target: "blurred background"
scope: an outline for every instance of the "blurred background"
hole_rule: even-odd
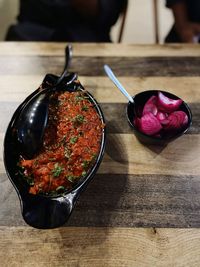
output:
[[[154,0],[129,0],[129,5],[126,17],[122,39],[122,42],[127,43],[155,43],[154,4]],[[0,0],[0,41],[3,41],[5,36],[6,31],[9,25],[15,21],[18,9],[18,0]],[[162,43],[173,22],[172,13],[165,6],[165,0],[158,0],[157,3],[158,3],[159,33],[159,42]],[[118,39],[121,23],[121,19],[119,19],[116,25],[113,27],[111,35],[114,42],[116,42]]]

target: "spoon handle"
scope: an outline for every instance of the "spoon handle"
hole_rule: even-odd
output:
[[[63,72],[59,78],[58,79],[55,85],[56,87],[59,83],[60,85],[60,83],[66,75],[68,71],[68,68],[70,64],[72,56],[72,48],[71,44],[70,45],[69,43],[65,49],[65,64]]]
[[[128,100],[132,103],[134,102],[133,99],[125,89],[116,77],[109,66],[108,65],[104,65],[104,69],[106,73],[111,80],[117,87],[125,96],[127,99],[128,97]]]

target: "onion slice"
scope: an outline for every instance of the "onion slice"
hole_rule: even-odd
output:
[[[157,105],[157,97],[153,95],[154,96],[151,96],[145,104],[143,109],[143,113],[142,114],[144,115],[150,112],[151,113],[156,116],[157,112],[158,112]]]
[[[182,103],[182,100],[180,99],[171,99],[166,96],[161,92],[159,92],[158,95],[158,109],[161,111],[168,113],[170,113],[174,111],[178,110],[178,109]]]
[[[168,117],[165,122],[167,121],[167,123],[162,123],[164,129],[170,131],[168,130],[175,131],[176,131],[183,128],[188,122],[188,117],[186,113],[182,111],[173,111]]]
[[[158,112],[156,115],[157,119],[162,123],[163,120],[167,120],[165,119],[169,116],[167,115],[169,114],[159,111]]]
[[[157,118],[150,112],[144,115],[143,115],[139,121],[137,121],[137,124],[139,124],[139,127],[140,131],[148,135],[154,135],[158,133],[162,128],[161,124]]]

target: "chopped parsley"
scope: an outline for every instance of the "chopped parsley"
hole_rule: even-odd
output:
[[[52,171],[53,176],[55,177],[59,177],[60,175],[63,171],[64,170],[63,167],[59,166],[57,162],[54,166],[54,169]]]
[[[84,100],[84,97],[80,96],[76,96],[75,98],[76,102],[78,102]]]
[[[90,162],[86,160],[84,160],[82,164],[81,164],[84,169],[85,169],[89,166]]]
[[[77,142],[78,138],[77,136],[74,136],[70,138],[70,142],[71,144],[75,144]]]
[[[80,95],[76,96],[75,97],[75,101],[77,102],[82,101],[89,98],[88,96]]]
[[[86,176],[87,172],[85,171],[83,171],[82,174],[82,176]]]
[[[31,186],[35,185],[34,184],[34,178],[31,176],[25,175],[24,170],[25,172],[25,168],[23,167],[19,167],[18,172],[19,175]]]
[[[74,181],[76,178],[76,177],[72,175],[68,175],[67,177],[66,175],[67,180],[71,182],[72,183],[74,183]]]
[[[85,117],[81,114],[79,114],[75,116],[72,120],[74,127],[77,127],[81,125],[85,122],[86,122]]]
[[[65,189],[65,187],[63,186],[59,186],[56,188],[56,192],[61,193],[63,193]]]
[[[86,105],[85,104],[82,108],[82,111],[88,111],[89,107]]]
[[[83,123],[84,121],[84,116],[82,114],[78,114],[75,118],[75,121],[79,123]]]

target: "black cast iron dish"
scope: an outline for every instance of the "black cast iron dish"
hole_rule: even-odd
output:
[[[26,98],[22,104],[16,110],[9,124],[5,135],[4,144],[4,162],[7,174],[14,187],[18,194],[20,201],[22,215],[26,223],[36,228],[45,229],[58,227],[62,225],[67,221],[80,194],[86,187],[89,182],[95,174],[99,166],[103,156],[105,148],[105,129],[102,130],[102,137],[100,149],[96,162],[87,175],[71,190],[55,197],[40,195],[33,195],[28,192],[29,188],[28,184],[22,179],[18,173],[18,168],[17,163],[19,162],[19,158],[22,152],[16,129],[18,118],[23,107],[34,95],[38,93],[41,88],[39,88]],[[74,91],[81,87],[81,91],[85,89],[80,84],[78,85],[75,81],[67,85],[70,77],[71,80],[71,74],[68,74],[58,86],[58,90]],[[90,93],[87,93],[90,101],[92,102],[103,124],[105,123],[104,117],[100,107],[96,101]],[[47,86],[50,84],[55,83],[58,78],[56,75],[47,74],[43,82],[43,86]]]

